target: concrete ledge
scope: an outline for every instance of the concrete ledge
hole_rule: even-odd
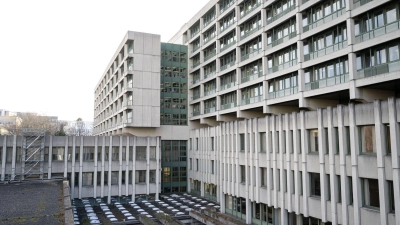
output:
[[[63,183],[63,194],[64,198],[63,199],[65,212],[64,210],[64,224],[74,224],[73,209],[71,205],[70,190],[69,184],[68,180],[64,180]]]

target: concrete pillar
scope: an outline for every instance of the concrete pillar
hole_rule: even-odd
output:
[[[303,110],[301,111],[300,112],[300,122],[301,136],[302,144],[301,142],[302,163],[302,174],[303,194],[303,213],[304,217],[308,217],[309,215],[308,198],[310,194],[309,174],[307,172],[307,162],[308,146],[309,146],[305,121],[305,111]]]
[[[3,138],[3,149],[2,153],[1,170],[1,181],[3,182],[5,179],[6,161],[6,157],[7,145],[7,137],[9,136],[5,136],[1,137],[0,135],[0,138]],[[20,156],[23,157],[25,156]]]
[[[349,220],[348,205],[350,200],[349,197],[350,197],[349,193],[350,191],[349,186],[349,182],[347,178],[346,160],[346,156],[349,151],[349,150],[346,143],[348,142],[346,132],[344,125],[344,116],[345,118],[343,107],[342,105],[338,105],[337,108],[338,130],[339,138],[338,136],[339,144],[339,155],[340,171],[341,187],[342,198],[341,196],[342,202],[342,211],[341,215],[343,225],[347,225],[349,224]]]
[[[68,141],[69,137],[67,136],[63,137],[65,138],[64,155],[64,173],[63,177],[66,179],[67,178],[68,166]],[[25,151],[23,151],[23,161],[24,159]],[[72,191],[72,186],[71,189]]]
[[[123,136],[120,136],[119,139],[119,165],[118,182],[118,196],[122,196],[122,148],[123,140]],[[129,181],[125,180],[125,184],[126,183]]]
[[[132,162],[132,201],[135,201],[136,189],[136,178],[135,180],[136,172],[136,139],[137,139],[135,135],[133,138],[133,145]]]
[[[54,136],[50,136],[49,139],[49,144],[48,161],[48,176],[47,174],[48,179],[51,179],[52,178],[51,173],[52,175],[52,157],[53,147],[52,149],[53,142],[52,144],[53,140],[52,141],[53,137]],[[22,153],[23,149],[21,149],[21,155],[22,157]]]
[[[129,172],[131,171],[129,165],[130,167],[130,163],[129,156],[131,154],[130,149],[130,137],[128,136],[126,136],[126,140],[125,155],[126,153],[125,157],[126,161],[125,159],[125,196],[128,196],[129,194]]]
[[[349,111],[349,115],[350,135],[351,154],[352,172],[353,193],[354,225],[361,225],[361,214],[360,209],[362,206],[362,197],[361,182],[359,178],[358,166],[359,144],[359,138],[358,129],[356,125],[356,117],[355,106],[352,102],[348,107]]]
[[[149,195],[150,193],[150,137],[147,137],[146,155],[146,195]]]
[[[294,154],[293,160],[294,180],[294,189],[295,197],[294,202],[295,200],[295,206],[294,210],[297,215],[301,214],[300,213],[300,192],[302,187],[300,186],[302,177],[301,179],[299,169],[299,153],[301,153],[301,148],[298,147],[302,147],[300,145],[301,141],[298,130],[297,121],[297,114],[298,113],[294,112],[291,115],[292,119],[293,137],[293,156]]]
[[[271,199],[271,188],[273,188],[272,173],[271,174],[272,165],[271,158],[272,146],[274,146],[270,143],[272,142],[271,135],[270,123],[272,116],[265,116],[266,126],[266,149],[267,175],[267,199],[266,204],[268,205],[272,205],[273,203]]]
[[[16,152],[17,136],[15,135],[13,135],[13,142],[12,155],[11,174],[11,180],[14,180],[14,178],[16,174]]]
[[[275,209],[279,208],[278,207],[278,192],[279,182],[278,178],[279,174],[278,175],[277,160],[277,154],[279,150],[278,147],[278,138],[276,124],[276,116],[272,116],[272,124],[271,128],[272,136],[272,162],[273,176],[272,174],[273,180],[272,180],[274,187],[273,185],[273,190],[272,195],[273,193],[273,198],[272,205],[273,203]]]
[[[106,141],[105,138],[107,137],[103,136],[102,139],[101,157],[101,186],[100,195],[102,199],[104,196],[104,187],[105,177],[104,179],[105,171],[105,150],[106,152],[105,145]]]
[[[289,213],[293,212],[292,205],[292,194],[294,191],[292,187],[294,187],[293,182],[292,168],[291,165],[292,165],[291,160],[291,155],[293,151],[292,147],[293,145],[293,139],[290,128],[290,117],[289,113],[284,114],[285,122],[284,127],[286,136],[284,137],[286,142],[285,145],[286,149],[285,159],[282,158],[282,165],[286,164],[286,176],[287,196],[287,210]]]
[[[81,200],[82,196],[82,179],[83,173],[82,175],[83,165],[83,147],[84,141],[83,136],[80,136],[80,144],[79,148],[80,146],[79,159],[79,197]]]
[[[71,197],[74,198],[75,198],[75,159],[76,149],[75,151],[76,145],[76,136],[73,136],[73,145],[71,159],[72,163],[71,174]]]
[[[107,203],[110,204],[111,204],[111,187],[112,189],[111,182],[112,179],[111,175],[112,169],[111,170],[112,164],[112,152],[113,140],[113,136],[110,136],[109,138],[108,155],[108,186]]]
[[[160,168],[161,148],[161,137],[157,137],[156,142],[156,190],[155,199],[158,200],[159,200],[159,196],[161,183],[160,174],[161,169]]]
[[[337,225],[338,224],[337,217],[337,209],[336,205],[338,201],[337,200],[338,193],[336,176],[335,173],[335,159],[336,149],[337,149],[334,129],[333,124],[333,111],[331,106],[326,109],[327,113],[328,133],[328,140],[325,140],[328,142],[329,148],[329,174],[330,185],[331,213],[331,220],[333,225]]]
[[[321,192],[321,218],[323,222],[327,222],[327,205],[326,205],[328,198],[327,194],[328,192],[328,186],[326,178],[325,161],[325,154],[327,150],[326,149],[325,131],[323,125],[323,113],[322,108],[317,109],[318,125],[318,137],[319,159],[320,172]]]
[[[99,136],[95,136],[95,140],[94,159],[94,163],[93,180],[93,198],[96,198],[97,196],[97,180],[98,162],[98,150]]]

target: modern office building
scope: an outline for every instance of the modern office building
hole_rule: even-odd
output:
[[[169,42],[188,45],[189,63],[189,113],[190,135],[188,156],[189,170],[188,188],[191,192],[220,201],[222,212],[233,215],[249,224],[400,224],[399,131],[399,106],[400,62],[399,58],[400,34],[400,5],[399,1],[295,0],[276,1],[252,0],[210,0]],[[196,128],[205,124],[207,128]]]

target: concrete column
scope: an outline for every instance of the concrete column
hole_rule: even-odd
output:
[[[98,146],[99,140],[98,142],[99,136],[95,136],[95,140],[94,159],[94,163],[93,180],[93,198],[96,198],[97,196],[97,180],[98,162]]]
[[[235,141],[236,147],[235,156],[235,160],[234,164],[236,167],[236,179],[235,194],[236,196],[240,196],[239,194],[240,176],[239,156],[240,149],[240,145],[239,128],[239,121],[236,120],[234,123],[235,124],[234,127],[235,136],[236,140]]]
[[[292,112],[291,118],[292,116],[293,137],[293,150],[294,160],[293,164],[294,176],[294,189],[295,197],[294,202],[295,200],[295,206],[294,210],[298,216],[300,213],[300,194],[301,189],[300,185],[301,183],[301,179],[299,171],[299,154],[301,151],[300,147],[301,139],[300,140],[297,124],[297,112]]]
[[[150,191],[150,137],[147,137],[146,155],[146,195],[149,195]]]
[[[352,45],[356,44],[355,41],[355,31],[354,24],[355,26],[354,19],[352,18],[347,18],[346,22],[347,28],[347,40],[348,46],[351,46],[351,51],[352,49]],[[352,50],[351,52],[353,52]]]
[[[284,122],[288,122],[284,120],[284,116],[285,115],[281,114],[278,117],[278,127],[277,129],[278,133],[278,137],[277,137],[279,145],[280,167],[279,174],[276,175],[280,177],[279,182],[280,180],[280,204],[281,208],[280,213],[281,221],[280,219],[281,224],[285,225],[288,224],[288,220],[286,208],[285,193],[285,186],[286,182],[285,171],[284,167],[285,163],[284,153],[286,149],[285,148],[285,143],[283,131]],[[278,163],[276,163],[276,167],[278,168]],[[278,208],[278,205],[274,206]],[[278,162],[278,160],[275,161]]]
[[[292,191],[293,184],[293,180],[291,164],[291,155],[293,151],[292,146],[293,138],[291,135],[290,124],[290,117],[289,113],[286,113],[284,117],[285,117],[285,125],[284,129],[285,129],[286,136],[284,137],[286,141],[285,145],[286,149],[286,155],[285,153],[286,159],[282,159],[282,166],[284,161],[286,164],[286,176],[287,196],[287,209],[288,213],[293,212],[292,205],[292,197],[293,189]]]
[[[69,137],[67,136],[65,136],[65,140],[64,153],[64,173],[63,177],[66,178],[67,178],[68,166],[68,141]],[[25,151],[23,151],[23,161],[25,156],[24,156]],[[72,186],[71,189],[72,191]]]
[[[276,116],[272,116],[272,124],[271,128],[272,136],[272,159],[273,179],[273,186],[274,184],[272,195],[273,193],[273,200],[272,204],[273,204],[275,209],[279,208],[278,207],[278,189],[279,185],[278,180],[279,173],[278,175],[277,160],[277,154],[279,150],[278,147],[278,137],[276,125]]]
[[[110,204],[111,204],[111,187],[112,189],[111,182],[112,178],[111,180],[112,164],[112,152],[113,140],[113,136],[110,136],[109,140],[108,153],[108,186],[107,203]]]
[[[75,151],[76,145],[76,136],[73,136],[73,145],[71,159],[72,163],[71,174],[71,198],[75,198],[75,159],[76,149]]]
[[[355,106],[352,102],[348,107],[349,111],[349,115],[350,135],[351,154],[352,172],[353,193],[354,225],[361,225],[361,214],[360,209],[362,206],[362,197],[361,182],[359,179],[358,165],[359,145],[359,138],[358,129],[356,125],[356,117]]]
[[[392,152],[391,154],[392,162],[393,184],[394,195],[395,203],[395,224],[400,224],[400,201],[396,201],[396,199],[400,199],[400,157],[399,159],[400,153],[400,138],[399,140],[400,129],[397,117],[397,113],[398,107],[395,96],[388,99],[388,110],[390,130],[391,142],[391,148]]]
[[[225,168],[226,162],[226,138],[225,140],[226,133],[226,129],[224,129],[226,125],[226,123],[224,123],[219,126],[218,125],[219,145],[220,148],[218,152],[219,154],[220,169],[219,190],[218,188],[219,194],[219,200],[221,207],[221,213],[225,213],[225,198],[224,191],[226,187],[226,166]]]
[[[331,205],[331,220],[333,225],[337,225],[338,224],[337,217],[337,209],[336,205],[338,201],[337,200],[337,196],[338,192],[336,180],[335,169],[335,157],[337,146],[336,147],[335,134],[333,124],[333,111],[331,107],[327,107],[327,111],[328,133],[328,140],[329,150],[329,159],[330,187],[331,193],[330,191]]]
[[[271,160],[272,144],[269,143],[272,142],[272,141],[270,137],[271,130],[270,129],[270,124],[271,116],[265,116],[266,125],[266,149],[267,175],[267,199],[266,203],[269,205],[271,205],[273,204],[271,198],[271,189],[273,186],[272,176],[271,169],[272,165]]]
[[[325,141],[326,143],[325,136],[325,131],[323,125],[323,113],[322,108],[317,109],[318,125],[318,137],[319,159],[320,172],[321,196],[321,218],[323,222],[327,222],[327,205],[326,205],[328,197],[327,195],[328,193],[328,186],[326,178],[325,161],[326,146]]]
[[[338,105],[337,108],[338,130],[339,138],[338,136],[339,144],[339,155],[340,171],[341,187],[342,198],[341,196],[342,202],[342,211],[341,215],[343,225],[347,225],[349,224],[349,220],[348,205],[350,200],[349,197],[349,191],[350,193],[349,186],[349,182],[347,178],[346,161],[346,156],[349,149],[347,149],[347,145],[346,143],[350,140],[347,140],[347,137],[344,125],[344,117],[345,117],[342,105]]]
[[[52,141],[53,137],[53,136],[51,136],[49,137],[50,141],[49,139],[49,144],[48,161],[48,170],[47,168],[48,172],[48,179],[51,179],[52,178],[51,173],[52,175],[52,154],[53,150],[52,148],[53,142],[52,144],[53,140]],[[21,149],[21,155],[22,157],[22,153],[23,149]]]
[[[308,146],[309,146],[305,121],[305,111],[303,110],[301,111],[300,112],[300,122],[301,136],[302,144],[301,142],[302,164],[302,174],[303,194],[303,216],[305,217],[309,217],[308,197],[309,197],[310,192],[309,175],[307,172],[307,162]]]
[[[303,33],[302,18],[303,20],[302,15],[302,13],[301,12],[297,12],[296,15],[296,25],[295,23],[297,33],[299,38],[298,40],[301,40],[301,34]],[[298,7],[297,7],[298,9],[300,8]]]
[[[130,164],[129,155],[131,154],[130,151],[130,137],[128,136],[126,136],[126,140],[125,155],[126,153],[125,160],[126,158],[125,163],[125,196],[128,196],[129,194],[129,174],[130,170],[129,166]]]
[[[104,179],[105,171],[105,150],[106,152],[105,145],[106,141],[105,138],[107,137],[103,136],[102,138],[102,142],[101,155],[102,155],[101,160],[101,189],[100,194],[102,199],[104,196],[104,187],[105,177]]]
[[[83,143],[84,145],[83,140],[84,142],[83,136],[80,136],[80,144],[79,161],[79,197],[81,200],[82,196],[82,184],[83,172],[82,174],[83,166]]]
[[[381,100],[374,100],[374,109],[375,131],[375,138],[377,153],[377,158],[378,180],[379,190],[380,212],[380,224],[388,224],[388,214],[390,211],[390,202],[387,197],[389,196],[389,192],[388,185],[386,180],[385,165],[385,157],[387,153],[386,137],[384,127],[385,126],[382,122],[382,115]]]
[[[3,136],[3,149],[2,154],[1,169],[2,167],[1,172],[1,180],[3,183],[5,177],[6,163],[6,159],[7,143],[7,136]],[[0,137],[1,139],[1,135]]]
[[[161,183],[160,174],[161,169],[160,168],[161,148],[161,137],[157,137],[156,144],[156,192],[155,196],[156,200],[159,200],[159,196]]]
[[[12,156],[11,173],[11,180],[14,180],[14,178],[16,174],[16,152],[17,136],[15,135],[13,135],[13,141]]]
[[[132,201],[135,201],[136,189],[136,182],[135,178],[136,174],[136,136],[134,136],[133,139],[133,144],[132,161]]]
[[[120,136],[119,139],[119,166],[118,183],[118,196],[122,196],[122,150],[123,140],[123,136]],[[126,183],[129,181],[125,180],[125,184]]]
[[[254,144],[254,148],[255,148],[254,152],[254,156],[253,160],[255,165],[255,174],[254,179],[255,177],[255,181],[253,184],[253,188],[255,188],[255,191],[253,199],[258,203],[260,202],[260,197],[259,193],[260,187],[260,169],[259,162],[260,142],[260,134],[258,128],[258,118],[254,118],[253,120],[254,126],[254,137],[255,135]]]
[[[251,199],[250,201],[251,195],[251,191],[249,187],[253,188],[252,183],[252,171],[251,173],[252,168],[251,163],[249,166],[249,161],[250,155],[252,150],[250,142],[251,138],[249,131],[251,134],[251,120],[244,120],[245,124],[245,172],[246,176],[245,181],[245,188],[246,208],[246,222],[247,224],[251,224]]]

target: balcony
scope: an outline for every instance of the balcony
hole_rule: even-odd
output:
[[[295,31],[284,37],[276,40],[272,42],[273,43],[267,45],[267,49],[269,49],[273,47],[278,46],[278,45],[288,41],[289,40],[297,36],[297,35],[296,31]]]
[[[128,100],[126,106],[132,106],[133,105],[133,101],[132,100]]]
[[[261,102],[262,100],[262,96],[257,96],[249,98],[246,99],[242,99],[241,105],[253,104],[254,103]]]
[[[236,44],[236,41],[234,41],[230,43],[226,45],[225,44],[222,48],[221,46],[220,52],[222,52],[235,44]]]
[[[204,92],[204,96],[208,96],[213,94],[216,93],[216,89],[212,89],[214,90],[206,91]]]
[[[128,64],[127,69],[128,67],[128,71],[133,71],[134,70],[133,63],[132,64]]]
[[[315,22],[310,24],[303,27],[303,32],[306,32],[324,24],[337,18],[340,16],[345,14],[346,13],[346,9],[345,7],[333,13]]]
[[[233,102],[229,103],[221,105],[221,110],[229,109],[232,108],[236,107],[236,102]]]
[[[252,52],[245,55],[241,56],[241,61],[243,61],[255,56],[256,55],[262,52],[262,50],[260,49],[258,50],[256,50]]]
[[[232,87],[236,85],[236,82],[230,82],[232,83],[225,84],[220,86],[220,89],[221,91]]]
[[[215,20],[216,17],[215,14],[213,18],[209,20],[204,22],[204,27],[203,25],[204,28],[208,26],[210,24]]]
[[[200,115],[200,111],[193,111],[192,114],[193,118],[195,116],[199,116]]]
[[[236,0],[232,0],[231,2],[226,5],[224,6],[226,7],[220,8],[220,14],[222,14],[224,12],[233,5],[234,5],[235,1]]]
[[[282,97],[287,96],[298,93],[298,87],[291,87],[293,88],[289,88],[273,92],[269,92],[268,94],[268,98],[271,99],[278,98]]]
[[[208,61],[210,59],[216,55],[216,50],[214,50],[214,51],[210,53],[206,56],[204,58],[204,62]]]
[[[214,107],[210,108],[204,109],[204,114],[213,113],[217,110],[215,109],[217,108]]]
[[[192,66],[192,69],[195,68],[200,65],[200,62],[196,62],[198,63],[194,63]]]
[[[326,87],[333,86],[338,84],[345,83],[349,81],[349,74],[346,74],[342,75],[330,77],[322,80],[319,80],[308,83],[305,84],[305,89],[306,91],[318,89]]]
[[[221,33],[226,30],[232,26],[236,23],[236,21],[232,21],[234,22],[226,26],[221,26],[220,29],[220,33]]]
[[[193,95],[192,98],[192,100],[195,100],[200,98],[200,94],[196,94],[198,95]]]
[[[296,8],[296,4],[293,5],[284,10],[280,13],[267,19],[267,24],[269,24],[273,22],[287,14]]]
[[[318,58],[322,56],[327,55],[334,52],[342,49],[347,47],[347,41],[345,41],[343,42],[329,46],[323,49],[319,50],[318,51],[307,54],[304,55],[304,61],[308,61],[313,59]]]
[[[297,59],[293,59],[295,60],[289,61],[287,62],[277,66],[273,66],[273,67],[268,69],[268,74],[270,74],[281,70],[286,69],[295,65],[297,65]]]
[[[246,11],[242,12],[240,12],[240,18],[244,18],[244,17],[252,12],[260,6],[262,1],[259,1],[258,3],[251,8]]]
[[[195,84],[201,81],[200,80],[199,78],[198,78],[194,80],[193,79],[191,83],[194,85]]]
[[[380,27],[365,33],[355,36],[355,43],[359,43],[370,39],[378,37],[383,35],[400,29],[400,20],[393,22],[384,26]]]
[[[262,28],[262,26],[258,26],[256,27],[251,30],[246,32],[242,35],[241,36],[241,40],[242,40],[247,37],[256,32]]]
[[[226,70],[227,69],[235,65],[236,63],[236,61],[233,61],[225,65],[220,67],[220,71]]]
[[[400,71],[400,60],[396,60],[398,61],[388,62],[390,63],[381,64],[371,67],[360,70],[357,71],[357,79],[369,77],[378,75],[392,72],[396,71]]]
[[[358,1],[353,3],[353,7],[354,9],[359,7],[363,5],[372,1],[373,0],[360,0],[362,1]]]
[[[248,81],[256,79],[260,77],[262,77],[262,72],[257,72],[259,73],[254,73],[247,76],[242,77],[241,82],[242,83],[248,82]]]
[[[216,35],[214,32],[213,34],[209,36],[204,39],[204,44],[205,44],[209,42],[216,37]]]
[[[200,49],[200,44],[199,46],[195,46],[192,50],[191,53],[193,53]]]
[[[211,71],[213,72],[210,72],[206,74],[204,74],[204,79],[214,76],[216,73],[216,71]]]
[[[126,123],[133,123],[133,118],[127,118]]]
[[[199,28],[199,30],[191,34],[191,38],[195,37],[198,33],[199,35],[200,30]]]

